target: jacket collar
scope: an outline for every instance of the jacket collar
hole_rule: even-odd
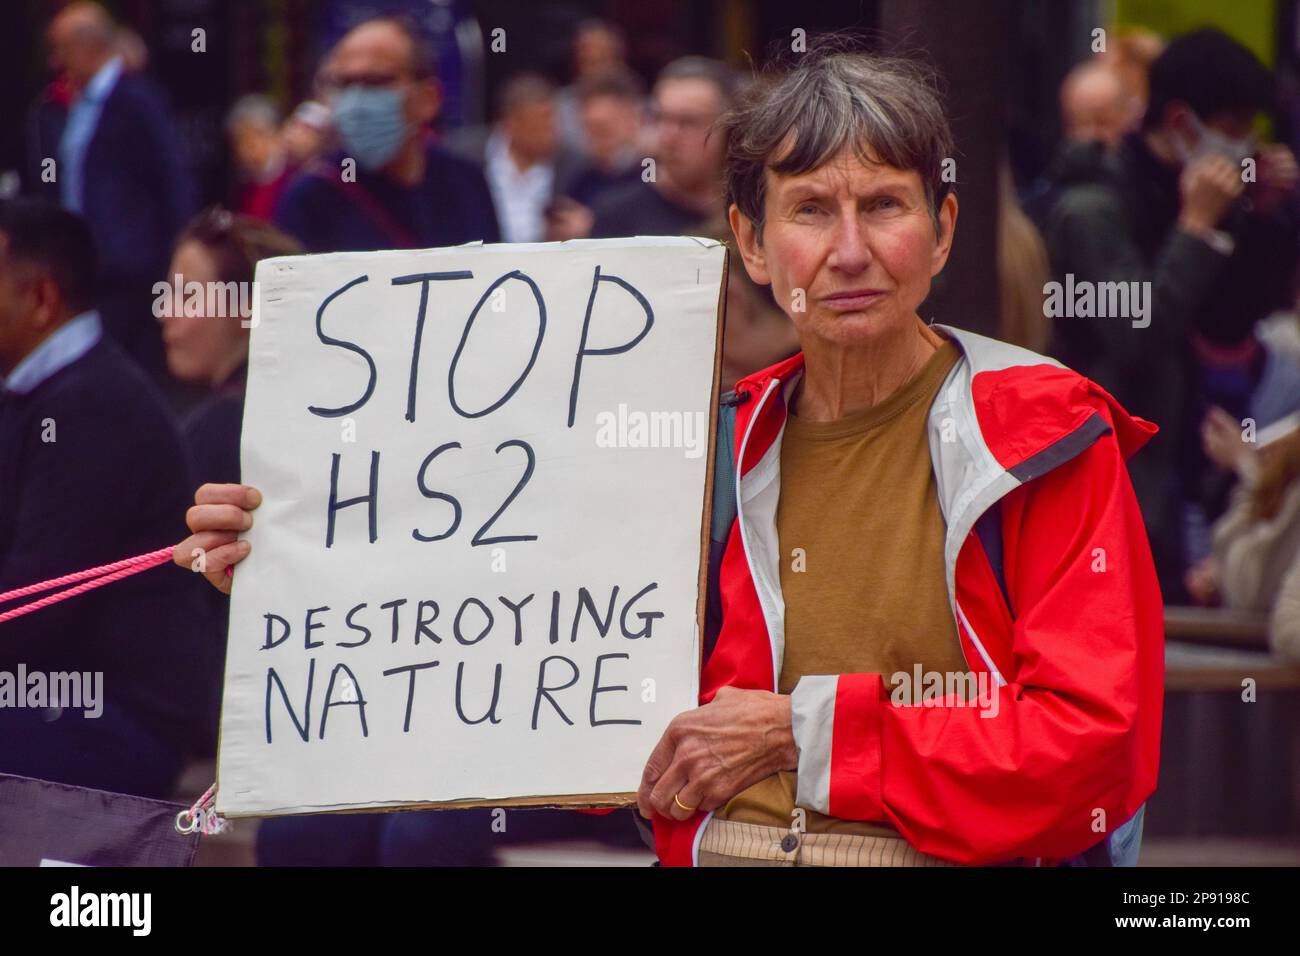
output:
[[[102,338],[102,323],[97,311],[91,310],[79,314],[66,322],[49,335],[12,370],[0,383],[5,390],[19,394],[30,393],[45,381],[86,354]]]
[[[1004,470],[1033,469],[1033,459],[1078,430],[1082,424],[1104,408],[1126,459],[1147,443],[1157,430],[1155,425],[1128,413],[1105,389],[1065,368],[1057,360],[983,335],[936,323],[932,327],[957,343],[963,354],[941,387],[936,405],[959,383],[968,386],[972,405],[978,404],[973,421],[980,443],[988,449]],[[804,370],[803,351],[737,381],[735,389],[752,400],[763,396],[773,380],[780,380],[782,397],[787,397]],[[785,415],[786,403],[770,400],[764,404],[764,415]],[[1003,427],[1019,419],[1023,427],[1025,409],[1033,408],[1031,429]]]

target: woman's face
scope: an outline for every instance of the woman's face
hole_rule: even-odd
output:
[[[950,193],[939,210],[938,236],[925,200],[925,190],[918,172],[862,162],[851,149],[845,149],[821,168],[796,176],[778,176],[767,170],[766,220],[760,245],[751,222],[733,205],[729,216],[749,275],[759,284],[771,283],[776,300],[790,316],[804,348],[821,346],[862,347],[886,341],[916,321],[916,310],[929,292],[931,280],[946,264],[957,213],[957,199]]]
[[[194,296],[190,311],[201,313],[194,315],[186,314],[186,296],[173,297],[168,314],[161,318],[163,339],[169,371],[180,381],[219,385],[246,360],[248,335],[241,325],[241,316],[210,316],[206,314],[207,293],[200,297]],[[203,244],[192,240],[181,244],[174,254],[168,274],[169,286],[179,274],[182,292],[193,282],[200,283],[206,291],[209,283],[221,281],[216,260]]]

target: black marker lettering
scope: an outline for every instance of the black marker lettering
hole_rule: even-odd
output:
[[[377,539],[377,499],[380,452],[372,449],[369,482],[369,493],[342,501],[338,501],[338,476],[341,457],[339,453],[332,453],[330,492],[327,507],[327,523],[326,548],[332,547],[334,539],[336,513],[344,508],[364,502],[368,503],[369,531],[369,541],[372,545]]]
[[[627,619],[628,613],[637,600],[652,590],[657,589],[658,584],[653,582],[631,597],[623,609],[620,616],[620,628],[624,637],[629,639],[648,638],[652,637],[652,622],[665,616],[663,612],[639,612],[635,615],[645,624],[641,631],[633,633],[628,630]]]
[[[263,615],[266,621],[266,635],[265,642],[260,649],[271,649],[283,643],[290,636],[290,624],[285,618],[273,613],[268,612]],[[283,627],[283,634],[277,639],[272,640],[272,625],[273,621],[278,621]]]
[[[441,643],[441,638],[427,625],[436,619],[439,613],[439,607],[436,601],[430,600],[421,600],[418,605],[415,643],[418,647],[421,636],[427,637],[434,643]],[[426,608],[430,608],[432,612],[426,619],[425,614]]]
[[[309,660],[309,671],[306,692],[304,696],[303,719],[299,721],[282,680],[274,668],[268,667],[265,703],[265,727],[267,744],[272,744],[271,715],[272,689],[273,682],[278,688],[286,709],[303,742],[309,741],[310,711],[314,676],[315,658]]]
[[[315,320],[317,336],[323,344],[340,347],[359,355],[366,361],[369,371],[368,383],[362,396],[355,403],[332,409],[309,405],[308,412],[323,417],[342,417],[360,409],[369,399],[373,393],[377,380],[377,370],[374,360],[364,348],[349,341],[334,338],[325,334],[322,328],[322,320],[325,309],[336,298],[353,287],[368,280],[368,276],[363,275],[350,281],[327,296],[317,310]]]
[[[532,720],[532,729],[536,730],[538,726],[538,718],[542,696],[544,696],[569,727],[573,724],[551,695],[551,691],[558,691],[566,689],[576,684],[579,678],[579,669],[573,661],[565,657],[556,655],[548,657],[542,660],[539,666],[539,674]],[[547,666],[552,661],[562,661],[568,665],[572,671],[572,676],[567,683],[554,687],[546,685],[546,676]]]
[[[399,627],[399,607],[407,603],[407,599],[402,598],[390,601],[379,605],[381,609],[392,609],[392,622],[391,639],[390,643],[395,643],[398,641]]]
[[[416,671],[433,668],[439,665],[439,660],[414,665],[410,665],[389,669],[382,672],[383,676],[389,676],[401,673],[409,673],[408,693],[403,728],[404,733],[409,731],[415,687],[415,681]]]
[[[631,655],[625,653],[599,655],[596,660],[590,703],[589,716],[591,727],[606,725],[638,725],[642,722],[638,719],[618,719],[596,720],[596,706],[598,693],[629,690],[627,686],[620,685],[600,686],[601,665],[605,660],[621,658],[626,659]]]
[[[455,697],[456,711],[461,721],[468,725],[474,725],[488,720],[493,724],[500,724],[500,719],[495,714],[500,692],[502,673],[502,663],[495,664],[495,676],[491,704],[483,717],[472,720],[465,715],[462,705],[462,686],[465,663],[463,661],[458,664],[456,682]]]
[[[471,597],[464,600],[458,611],[454,620],[453,630],[456,641],[465,646],[470,646],[479,642],[488,634],[494,621],[492,613],[485,603],[476,598]],[[462,633],[461,620],[466,610],[471,604],[476,605],[483,613],[486,619],[485,623],[479,635],[471,640],[466,640]]]
[[[508,447],[518,447],[524,450],[526,457],[526,466],[523,474],[510,494],[496,511],[475,534],[471,542],[472,546],[492,545],[505,542],[537,540],[538,535],[500,535],[490,538],[482,537],[519,494],[532,476],[535,466],[535,453],[529,444],[521,439],[503,441],[495,450],[496,455]]]
[[[345,623],[348,628],[362,632],[364,635],[359,641],[351,642],[336,642],[335,646],[348,648],[361,646],[368,642],[371,636],[371,631],[368,627],[354,623],[352,619],[355,613],[367,607],[367,603],[364,602],[355,606],[348,611],[345,618]]]
[[[412,529],[412,535],[417,541],[428,542],[442,540],[453,534],[459,526],[462,516],[462,508],[459,502],[454,496],[428,488],[426,481],[426,471],[436,457],[449,449],[462,447],[459,442],[450,442],[437,447],[425,457],[417,473],[417,484],[422,494],[427,498],[445,500],[451,504],[454,512],[452,522],[444,532],[434,535],[427,535],[416,529]]]
[[[325,737],[327,719],[330,708],[338,706],[357,706],[363,737],[368,737],[368,730],[365,715],[365,699],[351,669],[345,664],[339,663],[332,670],[326,693],[324,706],[322,712],[318,739],[323,741]],[[349,681],[351,686],[355,691],[355,700],[333,700],[333,691],[339,671],[346,672],[345,680]]]
[[[521,609],[533,599],[536,594],[530,594],[517,604],[511,603],[508,599],[500,595],[497,599],[512,611],[515,623],[514,642],[515,646],[521,645],[522,640],[522,632]]]
[[[615,604],[619,588],[614,586],[611,593],[607,613],[602,621],[590,593],[586,587],[580,587],[572,625],[571,642],[576,642],[580,623],[584,606],[596,625],[599,635],[603,638],[607,635],[613,620]]]
[[[546,328],[546,309],[544,300],[535,282],[523,272],[516,270],[502,276],[492,283],[477,302],[468,319],[450,365],[448,377],[448,391],[450,404],[457,413],[466,418],[477,418],[489,414],[510,399],[521,386],[535,364]],[[455,391],[456,370],[476,318],[488,298],[496,288],[511,279],[517,279],[528,285],[537,303],[539,312],[537,336],[527,365],[509,388],[496,402],[477,412],[466,411],[457,401]]]
[[[407,403],[405,417],[408,422],[415,422],[415,408],[419,362],[423,330],[426,316],[430,281],[465,279],[472,278],[472,272],[465,270],[461,271],[422,273],[396,277],[391,280],[391,285],[400,285],[420,283],[421,291],[410,366]]]
[[[304,641],[305,641],[305,649],[311,649],[324,646],[324,641],[319,641],[313,642],[310,637],[311,631],[325,627],[323,623],[313,621],[313,616],[318,612],[328,611],[330,608],[326,606],[308,609],[306,613]]]
[[[612,355],[626,352],[634,347],[647,335],[654,323],[654,315],[651,306],[642,294],[634,287],[623,279],[613,276],[602,276],[600,266],[595,266],[591,290],[585,312],[578,351],[576,356],[570,396],[568,418],[568,428],[574,426],[580,379],[584,357],[590,355]],[[600,282],[613,282],[631,294],[646,313],[646,323],[642,330],[630,341],[622,345],[601,349],[588,349],[587,344],[592,313]]]

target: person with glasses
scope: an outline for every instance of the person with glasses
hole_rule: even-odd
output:
[[[430,142],[430,125],[439,113],[441,98],[431,50],[415,29],[400,19],[386,17],[367,20],[348,32],[330,53],[321,79],[321,94],[332,112],[341,147],[308,166],[288,185],[276,208],[274,222],[299,239],[310,253],[449,246],[477,240],[499,242],[500,233],[487,185],[479,169]]]
[[[737,78],[723,63],[693,55],[672,62],[660,72],[654,87],[649,117],[654,139],[653,165],[643,164],[642,180],[605,193],[594,203],[592,237],[608,238],[638,235],[682,235],[703,222],[723,216],[722,168],[726,147],[725,137],[712,128],[731,104],[737,89]]]

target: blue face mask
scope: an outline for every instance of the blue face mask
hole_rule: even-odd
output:
[[[403,91],[399,89],[355,85],[344,88],[334,100],[334,118],[346,154],[354,158],[361,167],[368,170],[377,170],[392,160],[407,137],[408,125],[403,114]]]

